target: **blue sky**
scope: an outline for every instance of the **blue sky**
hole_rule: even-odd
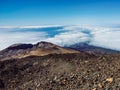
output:
[[[120,51],[120,0],[0,0],[0,50],[1,50],[7,47],[12,44],[19,43],[36,43],[42,41],[48,41],[56,44],[62,46],[67,46],[82,42],[90,42],[89,44],[102,47],[118,50]],[[103,27],[106,26],[108,27]]]
[[[0,26],[17,26],[36,25],[119,25],[120,23],[120,1],[118,0],[0,0]]]

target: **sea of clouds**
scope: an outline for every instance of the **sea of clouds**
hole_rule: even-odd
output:
[[[0,26],[0,50],[1,50],[13,44],[18,43],[34,43],[32,44],[42,41],[46,41],[51,42],[58,45],[63,46],[67,46],[75,44],[82,42],[89,42],[90,45],[92,45],[107,48],[111,49],[118,50],[120,51],[120,28],[112,27],[101,27],[83,26],[68,26],[54,25],[52,26],[26,26],[18,27],[4,26]]]

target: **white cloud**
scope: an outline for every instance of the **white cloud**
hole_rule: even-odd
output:
[[[89,40],[89,36],[87,34],[77,31],[67,31],[69,32],[64,32],[54,36],[54,37],[46,39],[46,41],[52,42],[59,45],[63,46],[67,46],[80,42],[84,42]]]
[[[6,33],[0,33],[0,46],[1,44],[0,49],[3,49],[9,46],[10,45],[17,43],[33,43],[38,42],[46,38],[47,36],[47,34],[43,32],[24,32],[26,33],[22,32],[10,32]]]
[[[11,29],[16,28],[25,28],[23,29],[27,28],[25,29],[34,28],[46,28],[53,27],[64,26],[62,25],[45,25],[47,26],[43,25],[45,26],[0,26],[0,28],[4,29],[2,28],[6,29],[10,29],[11,27]]]
[[[82,26],[63,26],[63,29],[57,29],[56,32],[58,31],[62,31],[54,35],[48,35],[50,34],[49,32],[51,31],[34,31],[35,28],[41,28],[58,27],[56,26],[25,26],[23,27],[12,28],[10,27],[4,28],[0,28],[0,49],[3,49],[7,47],[12,44],[17,43],[35,43],[41,41],[48,41],[62,46],[67,45],[71,45],[76,43],[89,41],[90,43],[91,44],[97,46],[113,49],[120,50],[120,28],[108,28],[100,27]],[[27,29],[28,29],[27,32],[25,32],[23,31]],[[32,27],[33,31],[31,31],[31,29]],[[21,30],[22,32],[19,31]]]
[[[113,49],[118,50],[120,50],[120,29],[116,29],[114,28],[108,29],[109,28],[105,29],[100,29],[99,31],[95,31],[93,32],[94,36],[92,39],[91,43],[92,45],[96,45],[102,47]]]
[[[91,45],[102,47],[108,48],[111,49],[119,50],[120,52],[120,28],[111,28],[97,27],[93,27],[89,26],[85,27],[81,26],[70,26],[66,27],[62,30],[66,32],[62,33],[61,33],[57,35],[54,36],[56,37],[49,38],[45,41],[49,41],[63,46],[66,45],[71,45],[76,43],[89,41]]]

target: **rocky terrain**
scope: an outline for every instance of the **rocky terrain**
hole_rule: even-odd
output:
[[[46,42],[41,42],[39,43],[34,45],[30,44],[16,44],[9,47],[0,52],[0,55],[5,57],[1,57],[0,62],[0,90],[120,90],[120,53],[104,54],[100,54],[93,52],[95,51],[85,52],[80,52],[70,49],[63,48],[54,44]],[[30,53],[34,51],[34,55]],[[23,57],[19,59],[19,55]],[[2,58],[8,58],[6,59],[2,60],[4,59]],[[16,56],[15,58],[12,56]],[[26,55],[26,57],[23,56]]]
[[[80,54],[56,54],[38,57],[33,56],[22,59],[11,60],[3,61],[0,62],[0,90],[120,90],[120,55],[91,55],[87,53],[82,53]]]

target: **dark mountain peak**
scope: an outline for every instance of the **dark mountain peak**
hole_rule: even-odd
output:
[[[31,44],[24,44],[20,43],[18,44],[14,44],[8,47],[7,49],[11,50],[15,50],[16,48],[16,50],[21,49],[25,49],[32,48],[34,46]]]
[[[72,53],[79,53],[79,51],[74,50],[66,48],[61,47],[56,45],[49,42],[41,41],[42,42],[37,42],[39,43],[32,45],[34,44],[16,44],[12,45],[9,47],[1,51],[0,52],[0,61],[11,59],[18,58],[24,58],[30,56],[42,56],[50,54],[57,54]]]
[[[58,46],[54,44],[49,42],[41,41],[42,42],[38,42],[38,43],[33,46],[35,46],[39,48],[48,48],[56,46]]]
[[[39,43],[32,45],[34,44],[26,44],[22,43],[14,44],[10,46],[7,48],[5,49],[10,50],[15,50],[24,49],[35,48],[33,47],[38,48],[48,48],[56,46],[58,46],[49,42],[41,41],[42,42],[37,42]]]

